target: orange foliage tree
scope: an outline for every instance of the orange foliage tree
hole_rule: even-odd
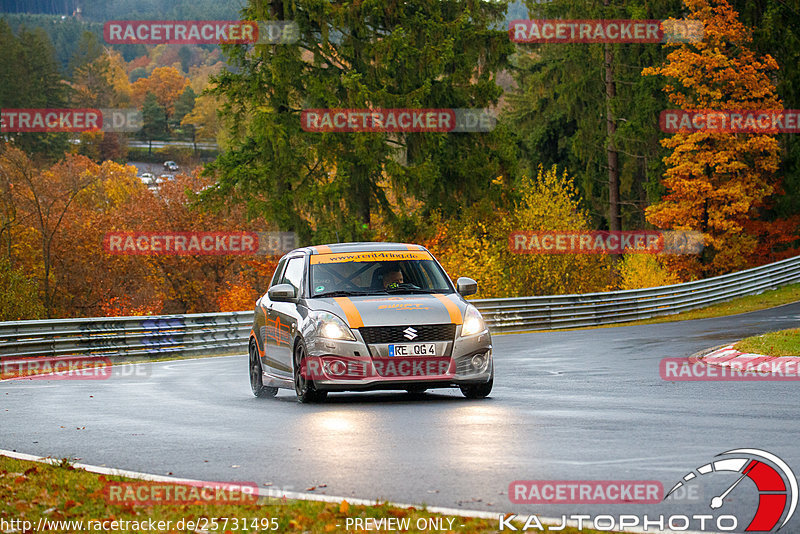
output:
[[[738,270],[751,264],[758,238],[748,230],[748,221],[759,218],[778,182],[774,176],[779,164],[779,146],[774,134],[728,133],[700,130],[692,133],[677,133],[661,142],[673,151],[665,160],[667,169],[662,183],[667,191],[664,198],[646,209],[647,221],[662,229],[695,230],[705,233],[705,249],[701,257],[679,256],[665,258],[667,265],[683,279]],[[668,78],[664,89],[672,103],[685,110],[714,109],[754,110],[758,109],[781,110],[782,106],[770,77],[778,64],[768,55],[758,58],[750,46],[752,40],[749,29],[738,21],[738,15],[725,0],[683,0],[688,10],[687,18],[701,20],[706,28],[703,42],[675,45],[663,65],[644,69],[642,75],[660,75]]]
[[[173,67],[158,67],[153,70],[149,77],[136,80],[132,85],[132,100],[135,105],[141,107],[148,93],[153,93],[159,105],[163,107],[166,111],[167,119],[174,113],[174,104],[189,84],[189,80]]]
[[[135,167],[108,161],[98,164],[83,156],[71,155],[49,168],[38,168],[18,149],[6,148],[0,155],[0,188],[3,193],[0,232],[0,267],[9,273],[0,277],[0,291],[18,300],[17,304],[0,302],[0,312],[9,307],[32,310],[27,319],[39,314],[36,307],[20,300],[22,291],[18,273],[26,272],[34,285],[30,288],[45,308],[48,316],[138,315],[168,313],[187,313],[252,309],[256,298],[265,290],[277,258],[252,256],[153,256],[108,254],[103,248],[103,238],[107,232],[260,231],[272,229],[262,220],[248,220],[242,208],[229,209],[223,205],[211,210],[197,203],[196,193],[211,184],[209,180],[195,175],[179,175],[154,193],[137,179]]]

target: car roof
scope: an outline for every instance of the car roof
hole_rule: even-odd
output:
[[[424,247],[416,244],[388,242],[351,242],[347,243],[335,243],[298,248],[288,253],[288,255],[298,252],[310,254],[343,253],[360,252],[407,250],[428,250]]]

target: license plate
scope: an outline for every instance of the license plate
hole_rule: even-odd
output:
[[[402,356],[436,356],[435,343],[415,343],[411,344],[389,344],[389,357]]]

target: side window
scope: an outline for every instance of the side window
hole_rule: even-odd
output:
[[[303,271],[305,261],[305,257],[297,257],[289,260],[282,278],[282,282],[280,283],[290,284],[296,288],[298,296],[302,293],[301,288],[302,287]]]
[[[270,285],[270,287],[274,286],[278,284],[282,274],[284,267],[286,263],[286,259],[284,257],[279,263],[273,275]]]

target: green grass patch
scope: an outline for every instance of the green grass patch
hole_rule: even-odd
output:
[[[234,534],[250,532],[310,533],[347,532],[364,532],[346,528],[348,518],[380,518],[408,519],[411,533],[430,533],[430,529],[419,530],[416,523],[421,519],[439,519],[442,525],[452,525],[452,531],[461,534],[498,532],[499,519],[483,519],[433,514],[422,508],[402,508],[384,504],[374,506],[352,505],[346,501],[332,503],[313,501],[285,500],[263,497],[255,504],[215,504],[201,503],[144,505],[111,503],[106,499],[105,485],[115,482],[138,482],[124,477],[100,475],[73,468],[66,459],[57,465],[19,460],[0,456],[0,521],[29,521],[34,530],[41,520],[49,521],[43,531],[51,532],[102,532],[88,528],[90,521],[118,521],[121,528],[104,532],[154,532],[138,526],[150,521],[170,521],[170,527],[162,530],[172,532],[224,532]],[[586,533],[597,534],[595,530],[579,530],[568,527],[561,531],[566,534]],[[189,520],[194,522],[193,529],[177,528],[181,519],[185,528]],[[212,518],[216,518],[217,526],[213,528]],[[227,525],[223,525],[224,518],[228,518]],[[74,521],[84,522],[79,527]],[[63,521],[73,521],[70,526]]]
[[[734,348],[739,351],[743,352],[767,355],[776,357],[793,356],[800,356],[800,328],[767,333],[760,335],[747,338],[735,344]]]

